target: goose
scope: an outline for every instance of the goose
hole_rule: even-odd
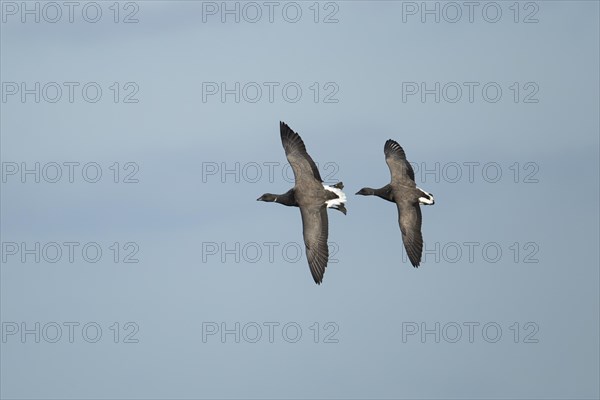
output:
[[[407,160],[404,150],[396,141],[390,139],[385,142],[384,150],[385,158],[391,174],[391,182],[380,189],[374,189],[365,187],[355,194],[365,196],[374,195],[388,201],[396,203],[398,211],[398,220],[404,245],[411,263],[416,269],[420,264],[423,245],[423,240],[421,231],[422,217],[420,205],[431,205],[436,204],[433,195],[416,186],[413,168]]]
[[[314,161],[307,152],[303,141],[299,134],[295,132],[284,122],[280,122],[280,135],[287,159],[294,173],[295,183],[294,187],[283,194],[276,194],[266,193],[259,197],[257,201],[274,202],[288,206],[300,207],[306,256],[312,276],[316,284],[321,285],[329,256],[328,243],[328,219],[327,208],[333,208],[345,214],[347,211],[345,207],[346,195],[342,192],[343,182],[330,186],[324,184],[317,167]]]

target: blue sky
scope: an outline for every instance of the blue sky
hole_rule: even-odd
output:
[[[0,271],[2,335],[1,397],[9,398],[599,398],[599,230],[599,10],[597,2],[540,1],[527,3],[481,2],[469,22],[469,8],[459,1],[460,19],[444,3],[427,2],[428,10],[439,10],[439,23],[416,2],[276,2],[270,23],[267,5],[238,3],[239,16],[224,13],[221,2],[122,2],[117,16],[111,2],[98,2],[101,15],[94,24],[96,7],[79,4],[70,23],[66,6],[55,24],[55,10],[39,3],[40,23],[17,2],[1,2],[1,201],[2,267]],[[344,181],[349,215],[329,211],[331,257],[322,286],[314,285],[304,256],[300,217],[297,209],[255,201],[264,192],[283,193],[291,187],[278,129],[281,120],[300,133],[327,182]],[[416,167],[417,184],[435,195],[436,205],[423,208],[424,261],[418,270],[409,265],[402,245],[395,206],[377,198],[353,196],[363,186],[380,187],[390,181],[382,146],[389,137],[399,142]]]

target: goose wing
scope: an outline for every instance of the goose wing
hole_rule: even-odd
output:
[[[318,207],[300,207],[303,227],[303,235],[305,244],[306,254],[311,273],[315,282],[319,284],[322,282],[329,255],[327,242],[328,238],[328,217],[325,205]]]
[[[384,151],[386,162],[390,170],[392,182],[400,183],[400,184],[408,186],[416,186],[414,172],[412,167],[406,158],[406,155],[403,149],[396,141],[390,139],[385,142]]]
[[[280,133],[283,146],[288,160],[293,170],[296,182],[304,181],[308,179],[315,179],[322,183],[321,176],[315,163],[307,152],[303,141],[299,135],[291,129],[288,125],[283,122],[280,122]]]
[[[411,263],[415,267],[419,267],[422,255],[423,241],[421,230],[422,216],[420,207],[418,203],[401,203],[397,202],[398,214],[398,219],[404,245]]]

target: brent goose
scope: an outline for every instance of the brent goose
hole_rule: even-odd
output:
[[[278,194],[264,193],[257,201],[276,202],[288,206],[300,207],[303,226],[303,233],[308,263],[315,283],[321,284],[328,260],[328,217],[326,209],[330,207],[338,210],[346,214],[346,209],[344,205],[346,197],[342,190],[343,186],[342,181],[330,187],[324,184],[317,167],[307,152],[301,137],[284,122],[280,122],[280,135],[287,159],[293,170],[295,179],[295,186],[284,194]]]
[[[385,158],[391,173],[391,183],[379,189],[364,188],[355,194],[360,195],[375,195],[388,201],[396,203],[399,215],[398,219],[404,245],[411,263],[415,267],[419,267],[422,255],[423,241],[421,231],[422,218],[420,205],[433,205],[435,201],[431,193],[426,192],[416,186],[413,168],[407,160],[403,148],[392,139],[386,141],[384,148]]]

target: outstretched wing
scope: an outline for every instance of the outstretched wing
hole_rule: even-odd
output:
[[[308,263],[315,283],[319,284],[322,282],[329,255],[327,242],[328,238],[328,217],[325,205],[318,207],[300,207],[303,226],[303,233]]]
[[[296,182],[314,178],[320,182],[323,182],[317,167],[315,163],[307,152],[303,141],[299,135],[291,129],[288,125],[283,122],[280,122],[280,133],[283,146],[288,160],[293,170]]]
[[[418,267],[420,264],[423,246],[423,240],[421,231],[422,217],[420,207],[418,203],[403,203],[401,204],[397,203],[398,213],[399,214],[398,219],[402,236],[403,243],[411,263],[414,267]]]
[[[416,186],[414,172],[412,167],[406,158],[406,155],[403,149],[398,143],[391,139],[386,141],[384,148],[384,151],[386,162],[390,170],[392,182],[399,183],[406,186]]]

